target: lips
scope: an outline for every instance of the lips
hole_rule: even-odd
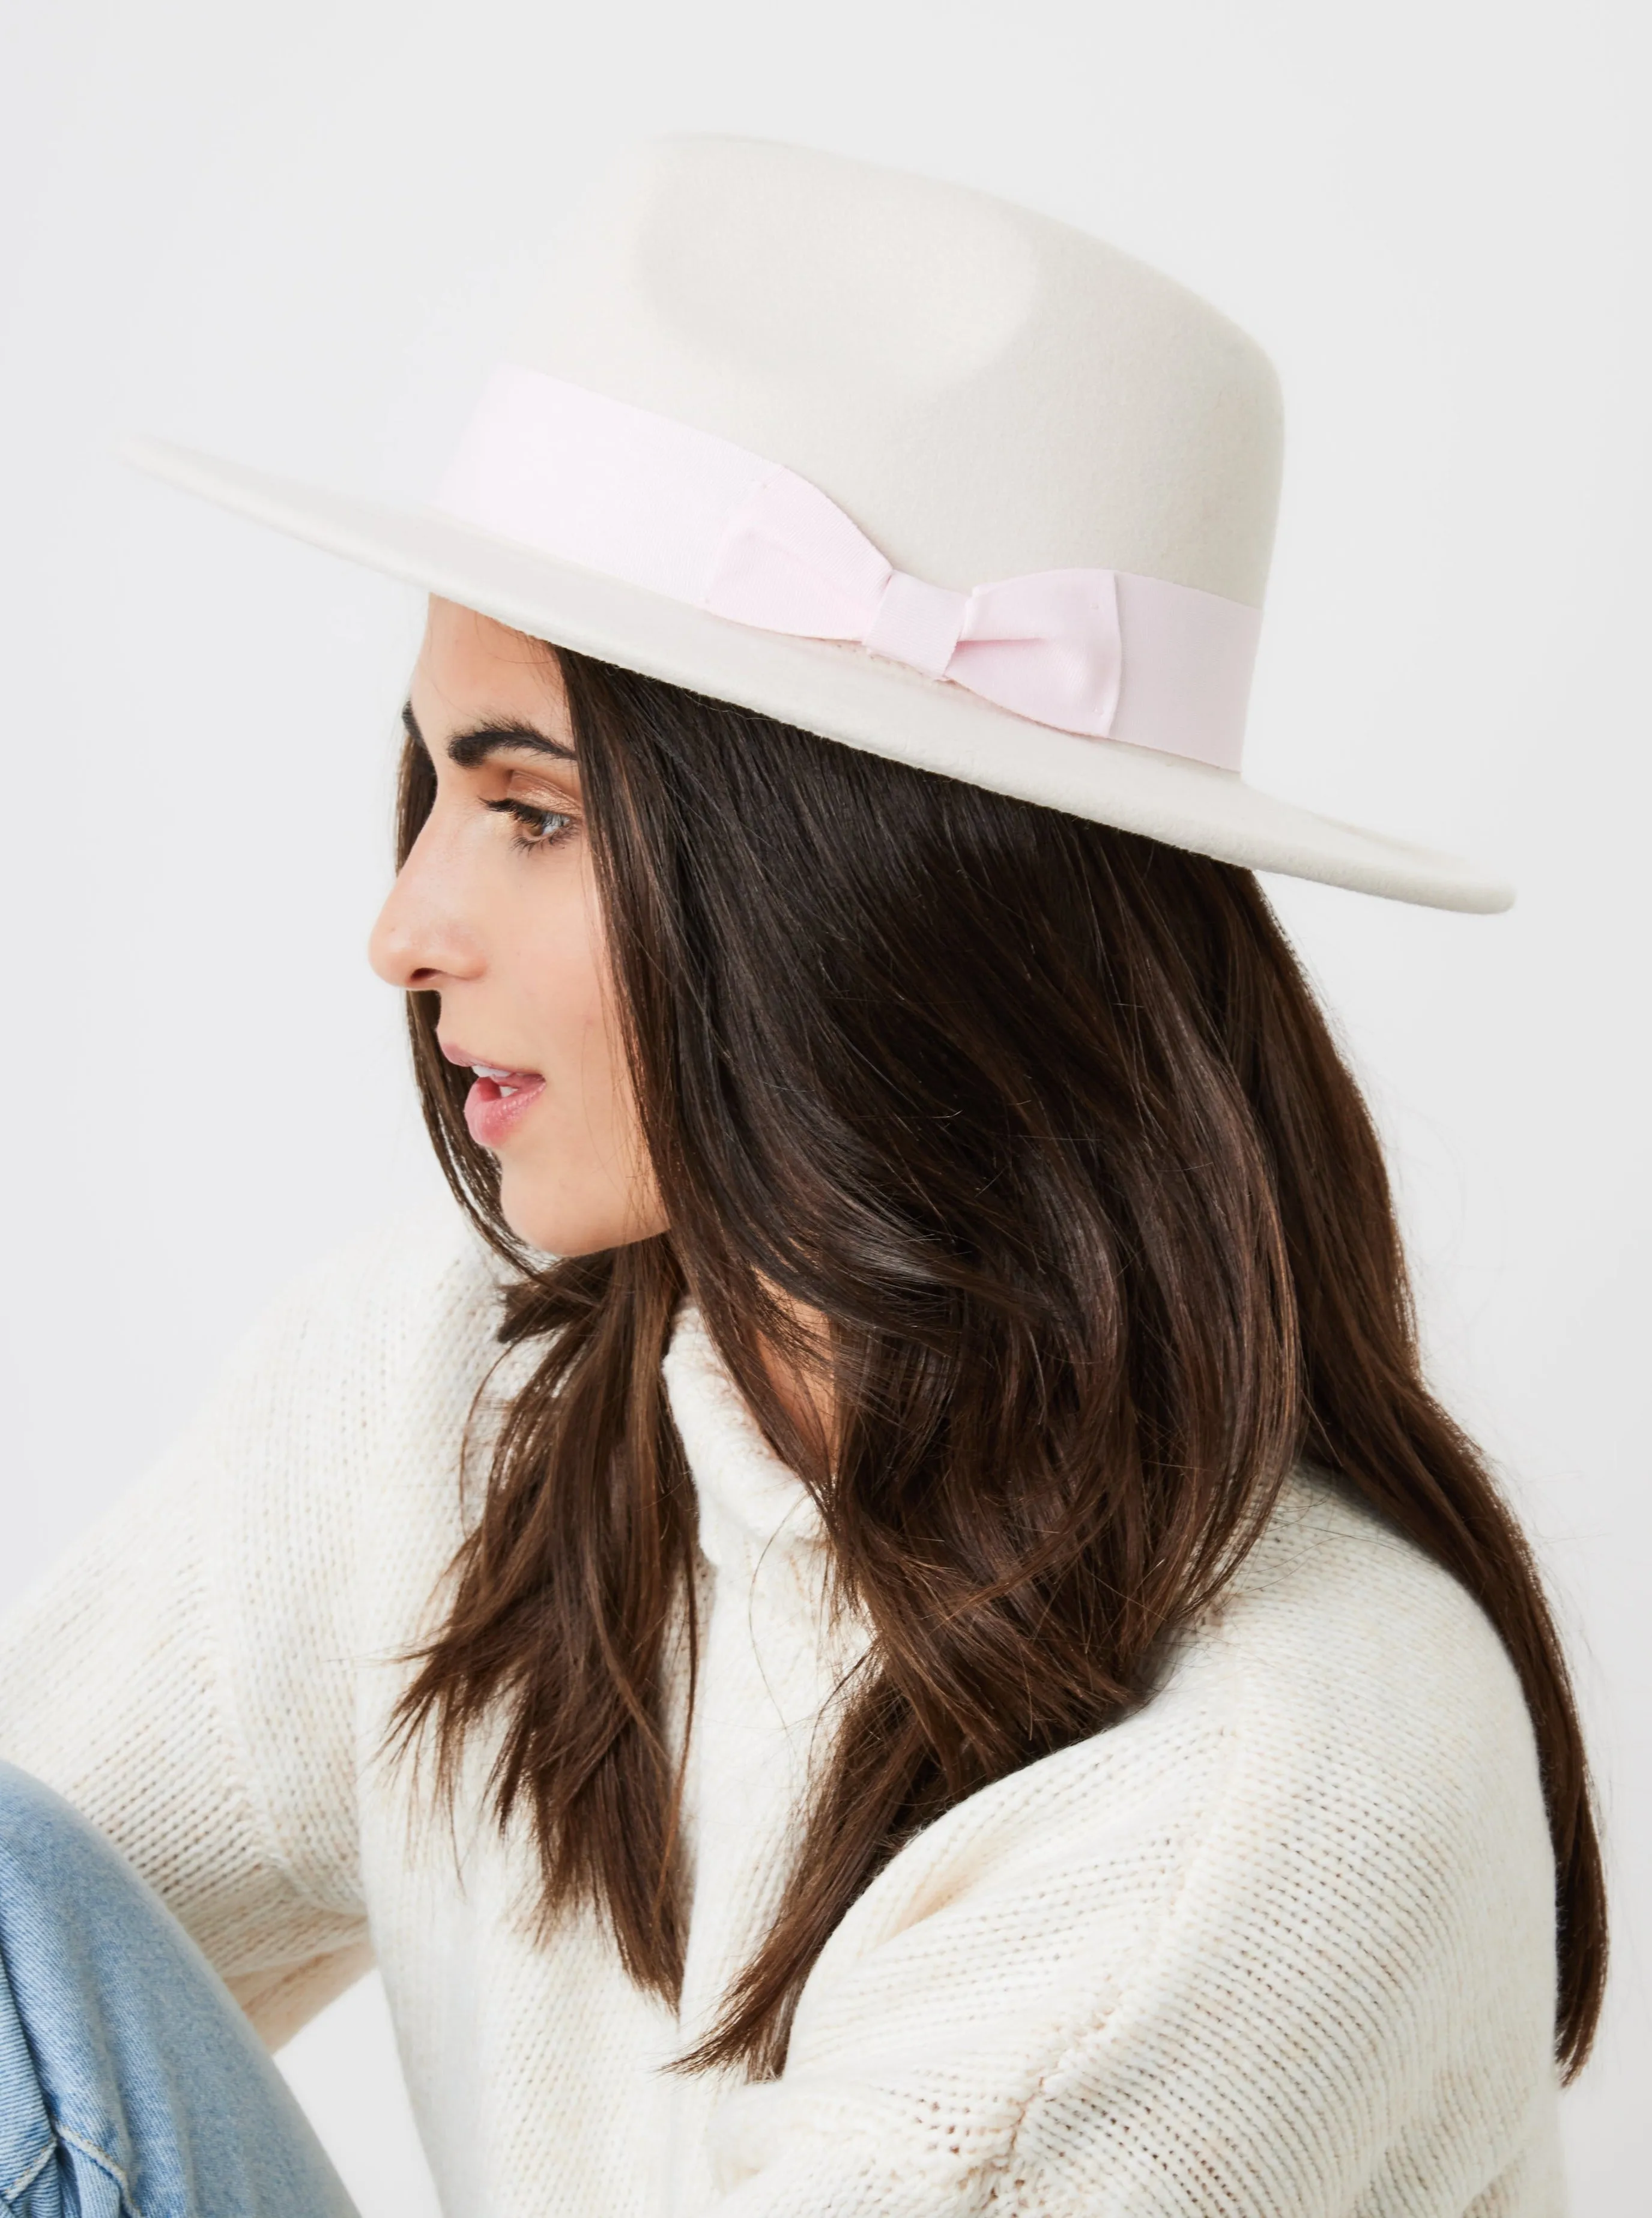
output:
[[[464,1104],[465,1120],[471,1137],[479,1145],[492,1151],[500,1149],[545,1088],[542,1073],[488,1063],[460,1046],[442,1042],[442,1051],[448,1061],[470,1069],[475,1075]]]

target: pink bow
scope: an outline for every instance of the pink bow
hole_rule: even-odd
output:
[[[1116,574],[1105,569],[1064,569],[1035,573],[958,592],[895,569],[827,493],[784,467],[775,467],[734,513],[718,551],[703,604],[713,613],[770,630],[850,642],[934,678],[945,678],[1024,717],[1092,737],[1109,736],[1118,705],[1122,667]]]

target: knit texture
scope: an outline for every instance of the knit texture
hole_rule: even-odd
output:
[[[1556,2148],[1551,1867],[1531,1734],[1512,1669],[1479,1610],[1450,1578],[1323,1478],[1299,1476],[1227,1595],[1183,1642],[1158,1694],[1127,1720],[973,1795],[903,1849],[844,1918],[809,1979],[780,2079],[684,2079],[660,2070],[702,2030],[774,1907],[807,1779],[833,1729],[832,1694],[860,1636],[829,1620],[819,1523],[804,1489],[769,1452],[691,1313],[667,1357],[667,1386],[697,1488],[707,1625],[690,1759],[691,1929],[681,2017],[630,1986],[593,1916],[536,1934],[532,1854],[482,1814],[487,1745],[475,1745],[452,1825],[380,1750],[409,1645],[432,1625],[468,1507],[462,1453],[519,1376],[520,1354],[495,1379],[498,1289],[472,1238],[445,1213],[393,1230],[316,1274],[260,1326],[192,1431],[8,1620],[0,1639],[0,1753],[47,1780],[113,1837],[168,1900],[276,2042],[377,1958],[417,2114],[449,2218],[1551,2218],[1563,2208]]]

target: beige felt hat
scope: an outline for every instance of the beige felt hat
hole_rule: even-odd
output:
[[[434,505],[416,509],[309,486],[152,440],[131,443],[128,458],[178,486],[546,639],[880,754],[1236,863],[1445,908],[1496,911],[1512,893],[1475,865],[1321,817],[1255,790],[1239,773],[1245,704],[1275,525],[1282,437],[1277,383],[1266,357],[1234,325],[1169,279],[1079,232],[972,191],[769,143],[681,136],[641,146],[599,181],[555,238],[509,360],[490,377]]]

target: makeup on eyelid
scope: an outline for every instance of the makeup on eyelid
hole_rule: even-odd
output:
[[[511,796],[483,802],[484,808],[513,821],[518,827],[513,844],[525,852],[557,844],[574,825],[575,819],[570,809]],[[548,828],[548,820],[557,820],[556,829]]]

